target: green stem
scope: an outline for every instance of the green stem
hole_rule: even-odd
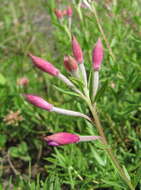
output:
[[[125,174],[123,170],[120,166],[112,151],[112,149],[108,147],[108,143],[107,141],[102,127],[97,113],[96,110],[95,106],[93,106],[90,100],[87,100],[87,103],[92,113],[95,123],[97,129],[99,133],[102,138],[102,142],[105,146],[106,144],[106,146],[105,150],[110,158],[110,159],[116,168],[121,177],[126,183],[130,188],[131,190],[135,190],[135,189],[128,178]]]
[[[91,11],[94,15],[98,26],[99,30],[100,31],[103,38],[105,42],[107,47],[109,50],[111,57],[112,55],[113,60],[115,60],[115,55],[113,53],[109,43],[103,29],[101,24],[100,21],[100,20],[97,13],[94,3],[93,4],[93,5],[90,10],[91,10]]]

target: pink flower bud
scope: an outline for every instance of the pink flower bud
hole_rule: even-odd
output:
[[[49,73],[50,75],[57,76],[59,74],[59,70],[56,68],[50,63],[38,57],[31,54],[29,54],[30,58],[31,58],[34,65],[43,71]]]
[[[77,70],[78,66],[77,61],[71,56],[65,56],[64,59],[64,65],[67,71],[72,72]]]
[[[72,38],[72,48],[73,54],[75,58],[79,64],[83,62],[83,53],[81,48],[78,42],[74,36]]]
[[[99,38],[93,51],[92,59],[93,67],[95,70],[99,70],[100,69],[100,65],[101,65],[103,58],[103,53],[104,55],[103,50],[103,48],[102,43],[100,38]]]
[[[99,139],[101,139],[101,137],[99,136],[80,136],[78,135],[65,132],[58,132],[60,133],[56,133],[52,135],[44,137],[44,140],[47,141],[48,145],[53,146],[59,146],[63,145],[76,143],[79,142],[91,141]]]
[[[29,81],[28,78],[24,77],[20,78],[17,80],[17,85],[21,86],[25,86],[28,85]]]
[[[68,5],[67,12],[67,16],[72,17],[73,12],[71,7],[69,6]]]
[[[64,15],[63,16],[63,11],[55,9],[55,14],[58,19],[62,19]]]
[[[53,107],[53,106],[54,105],[50,104],[40,97],[30,94],[25,94],[24,96],[28,102],[42,109],[44,109],[48,111],[52,111]]]
[[[67,14],[67,10],[63,10],[62,12],[63,16],[66,16]]]
[[[72,116],[85,118],[86,119],[90,121],[92,120],[86,115],[82,113],[70,110],[68,110],[56,107],[51,104],[50,104],[40,97],[39,97],[35,95],[30,94],[26,94],[24,95],[23,95],[29,103],[30,103],[42,109],[44,109],[48,111],[55,112],[61,114]]]
[[[61,133],[56,133],[52,135],[45,137],[44,138],[45,141],[47,141],[48,145],[53,146],[59,146],[67,144],[71,144],[74,143],[79,142],[79,136],[77,135],[65,132],[59,132]]]

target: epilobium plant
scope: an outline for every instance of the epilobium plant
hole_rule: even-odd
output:
[[[49,62],[42,59],[31,54],[29,55],[34,65],[41,70],[61,80],[70,88],[74,91],[77,96],[84,100],[92,114],[93,118],[89,118],[86,114],[70,110],[66,110],[61,108],[56,107],[43,99],[35,95],[29,94],[24,95],[27,101],[32,104],[42,109],[46,110],[50,112],[54,112],[70,116],[81,117],[91,122],[93,126],[97,128],[98,136],[83,136],[66,132],[62,132],[56,133],[52,135],[44,137],[44,140],[51,146],[59,146],[73,143],[77,143],[83,141],[88,141],[99,140],[104,146],[104,148],[108,155],[112,163],[122,178],[126,183],[132,190],[134,189],[129,178],[122,168],[119,164],[114,155],[110,146],[109,146],[99,119],[96,108],[96,102],[95,102],[99,84],[99,74],[103,58],[103,47],[100,37],[96,44],[92,53],[92,61],[93,79],[92,96],[90,96],[90,91],[87,80],[87,76],[84,64],[84,59],[82,50],[80,45],[76,38],[73,35],[72,40],[72,51],[74,57],[68,56],[64,56],[64,63],[65,67],[69,73],[74,76],[79,83],[79,81],[83,84],[83,88],[79,89],[70,79],[65,76],[56,68]]]

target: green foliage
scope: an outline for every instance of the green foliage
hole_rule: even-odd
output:
[[[4,147],[7,140],[7,136],[3,134],[4,135],[0,135],[0,148]]]
[[[70,1],[63,0],[59,5],[55,0],[48,1],[44,0],[31,1],[17,0],[12,1],[6,0],[2,0],[0,7],[0,75],[0,173],[0,189],[25,189],[33,190],[37,189],[50,190],[75,190],[110,189],[112,190],[127,189],[123,182],[117,174],[103,149],[105,148],[96,143],[91,142],[72,145],[56,148],[48,147],[42,140],[42,136],[52,133],[64,131],[73,132],[83,135],[90,135],[97,134],[96,129],[88,122],[83,119],[49,113],[34,107],[26,103],[21,95],[25,93],[33,93],[43,97],[56,106],[77,111],[80,111],[89,115],[89,111],[85,104],[75,93],[70,91],[63,83],[56,79],[33,68],[31,63],[26,54],[32,52],[34,54],[52,62],[63,74],[68,75],[63,66],[63,56],[67,54],[71,54],[70,34],[66,27],[67,25],[67,16],[64,21],[65,25],[62,26],[55,16],[54,12],[54,8],[64,9]],[[98,110],[106,136],[118,159],[125,169],[126,174],[130,176],[137,189],[141,189],[141,95],[141,68],[140,64],[141,56],[141,44],[140,33],[141,29],[140,8],[141,4],[139,0],[131,1],[116,0],[110,1],[105,0],[100,3],[95,3],[96,8],[104,31],[116,58],[113,60],[104,41],[105,52],[103,64],[100,73],[100,87],[96,98]],[[99,31],[95,17],[88,9],[82,9],[73,4],[73,11],[72,32],[77,38],[82,47],[85,57],[85,65],[90,79],[92,78],[91,59],[92,50],[99,36],[102,37]],[[16,81],[25,75],[29,80],[28,86],[19,86]],[[12,112],[13,113],[19,112],[18,117],[9,120],[7,116]],[[82,82],[69,77],[79,88],[83,88]],[[19,173],[16,177],[8,159],[9,153],[11,163]],[[20,121],[19,116],[23,117]],[[92,85],[89,80],[89,85]]]
[[[25,161],[29,161],[30,160],[30,156],[28,154],[28,148],[26,143],[24,142],[20,142],[22,143],[17,146],[19,147],[11,147],[9,150],[10,155],[15,158],[19,158]]]

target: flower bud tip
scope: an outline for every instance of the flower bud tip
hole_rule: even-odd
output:
[[[103,59],[103,53],[104,55],[103,51],[103,48],[102,43],[100,38],[99,38],[93,51],[92,60],[94,70],[99,70]]]
[[[55,12],[54,10],[56,16],[58,19],[62,19],[64,15],[64,12],[60,10],[56,9],[55,8]]]
[[[28,54],[32,61],[34,65],[43,71],[49,73],[50,75],[57,76],[59,74],[59,70],[56,68],[50,63],[46,61],[39,57],[35,56],[30,53]]]
[[[81,48],[80,45],[75,37],[76,36],[72,36],[72,48],[73,54],[78,63],[82,63],[83,61],[83,53]]]
[[[44,140],[49,144],[47,145],[54,146],[60,146],[62,145],[75,143],[79,142],[79,136],[77,135],[65,132],[59,132],[61,133],[56,133],[52,135],[45,137],[44,136]]]
[[[67,11],[67,16],[71,17],[73,13],[71,6],[68,6]]]
[[[78,67],[77,62],[72,56],[64,56],[64,65],[67,71],[71,72],[76,71]]]
[[[23,94],[23,95],[29,103],[30,103],[42,109],[44,109],[48,111],[52,111],[53,107],[53,106],[54,105],[50,104],[40,97],[35,95],[29,94]]]

